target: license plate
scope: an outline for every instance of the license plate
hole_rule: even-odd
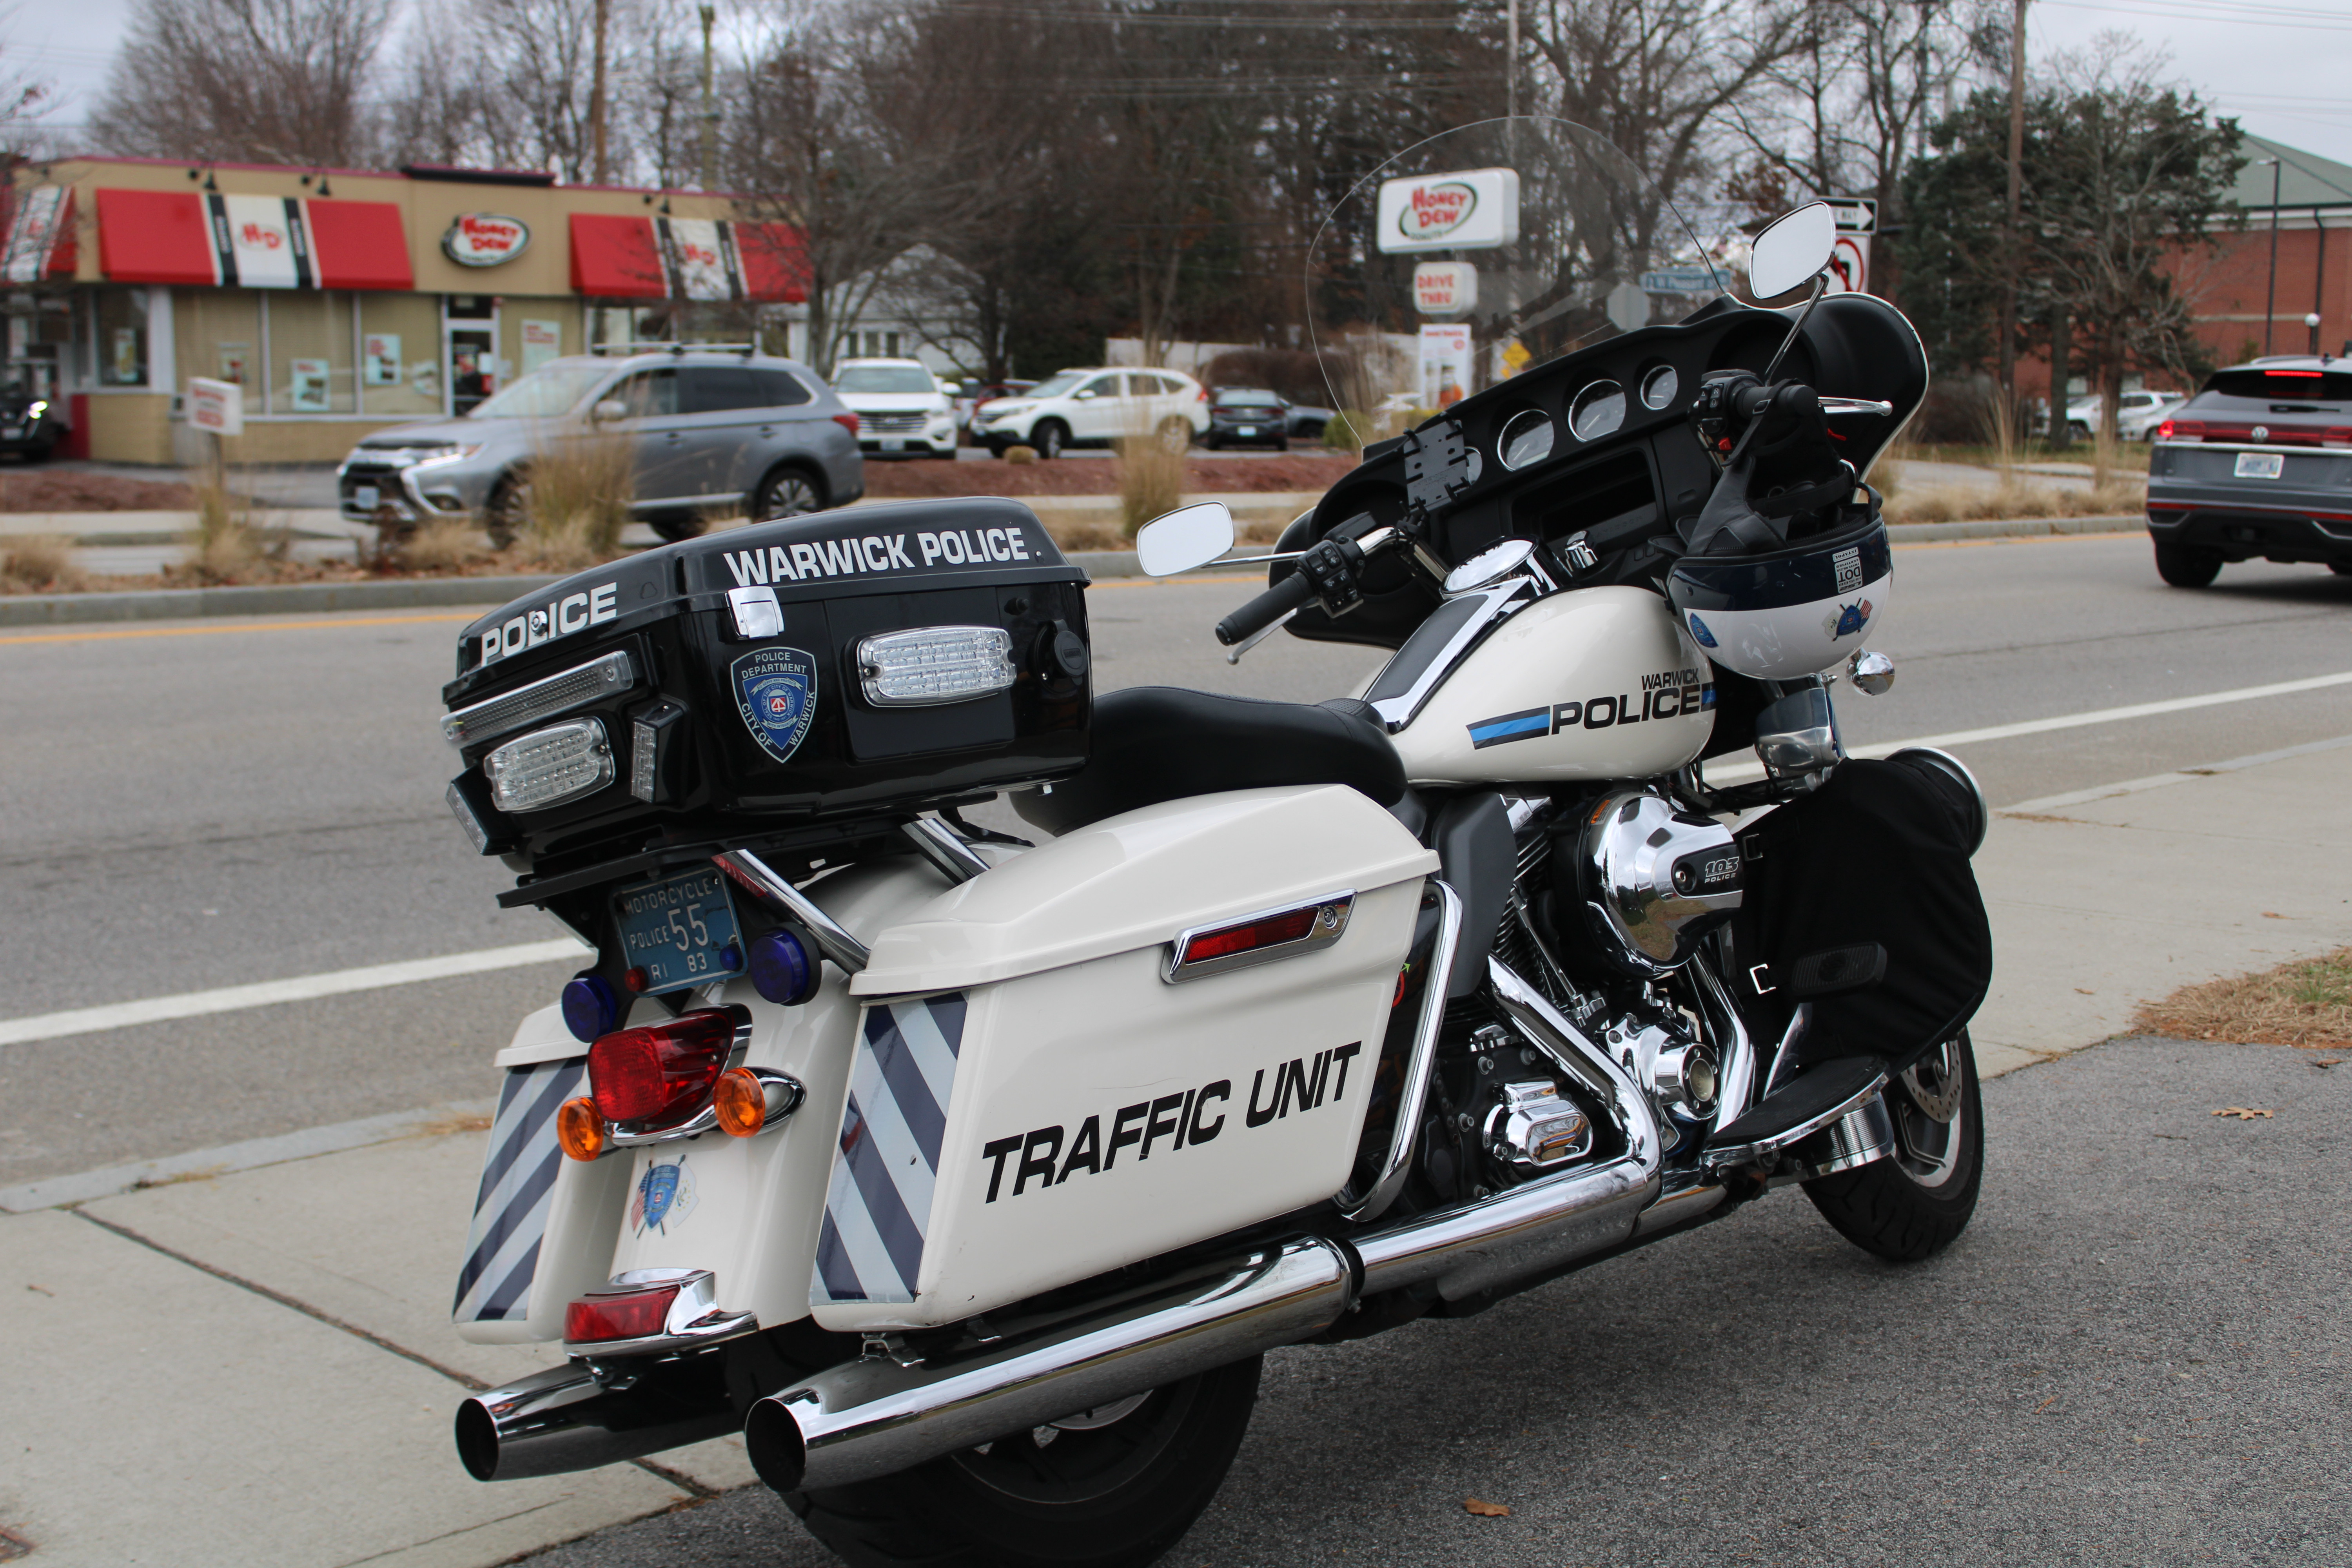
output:
[[[898,452],[904,449],[904,439],[899,437],[885,437],[880,442],[880,448],[886,452]]]
[[[360,509],[372,510],[380,504],[380,492],[376,486],[363,485],[354,488],[354,503]]]
[[[645,994],[653,994],[730,977],[743,972],[741,946],[725,877],[712,867],[624,889],[614,896],[615,913],[626,964],[646,970]]]
[[[1244,437],[1255,437],[1259,433],[1256,426],[1245,426],[1238,428],[1237,435]]]
[[[10,426],[0,431],[0,437],[8,439],[17,439],[22,437],[25,432],[24,427],[16,426]]]
[[[2233,476],[2241,478],[2276,479],[2282,477],[2284,455],[2279,453],[2242,452],[2237,455]]]

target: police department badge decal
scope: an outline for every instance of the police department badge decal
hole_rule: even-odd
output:
[[[778,762],[787,762],[803,740],[811,723],[819,687],[815,660],[805,651],[786,647],[767,647],[750,653],[733,662],[730,668],[738,694],[740,713],[759,746]]]

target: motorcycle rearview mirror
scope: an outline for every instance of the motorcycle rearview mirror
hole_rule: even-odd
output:
[[[1826,202],[1816,201],[1799,207],[1772,221],[1752,240],[1748,276],[1750,290],[1759,302],[1783,297],[1812,282],[1832,258],[1836,242],[1835,213]]]
[[[1225,503],[1212,501],[1183,507],[1147,522],[1138,532],[1136,543],[1139,569],[1148,576],[1161,577],[1185,572],[1216,560],[1233,548],[1236,537],[1233,517]]]

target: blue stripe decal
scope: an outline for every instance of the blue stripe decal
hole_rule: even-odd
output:
[[[558,1064],[553,1071],[546,1073],[547,1081],[520,1112],[512,1133],[487,1157],[477,1201],[478,1208],[488,1199],[494,1188],[533,1141],[537,1133],[570,1095],[584,1070],[584,1060],[576,1067],[569,1063]],[[493,1130],[505,1121],[509,1105],[502,1102]],[[522,1068],[510,1073],[510,1082],[541,1069]],[[502,1100],[510,1102],[514,1096],[502,1096]]]
[[[946,1117],[934,1100],[899,1031],[894,1026],[883,1039],[871,1043],[874,1056],[901,1115],[930,1170],[937,1172]]]
[[[1508,741],[1549,732],[1552,710],[1547,707],[1498,716],[1473,723],[1467,727],[1475,749]]]
[[[960,1058],[960,1046],[968,1009],[968,1002],[961,994],[952,993],[929,999],[925,1005],[950,1053]]]
[[[833,1300],[862,1300],[866,1299],[866,1293],[851,1263],[832,1214],[827,1211],[823,1219],[816,1259],[817,1273],[826,1293]]]
[[[856,1139],[843,1153],[873,1223],[900,1278],[901,1287],[911,1293],[919,1269],[924,1237],[921,1227],[910,1215],[892,1180],[888,1166],[871,1137]]]
[[[534,1278],[542,1239],[534,1239],[528,1252],[489,1299],[479,1314],[480,1319],[498,1321],[528,1316],[528,1293]]]
[[[811,1301],[912,1301],[919,1280],[968,1005],[959,993],[871,1006],[861,1026],[811,1283]]]

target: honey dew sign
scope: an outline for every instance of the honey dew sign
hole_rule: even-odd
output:
[[[531,234],[527,225],[518,218],[496,214],[470,213],[458,215],[442,237],[442,247],[447,258],[462,266],[483,268],[520,258],[529,247]]]
[[[1383,181],[1379,190],[1376,222],[1379,250],[1391,254],[1489,248],[1515,243],[1519,237],[1519,178],[1515,169],[1490,168],[1391,179]]]

